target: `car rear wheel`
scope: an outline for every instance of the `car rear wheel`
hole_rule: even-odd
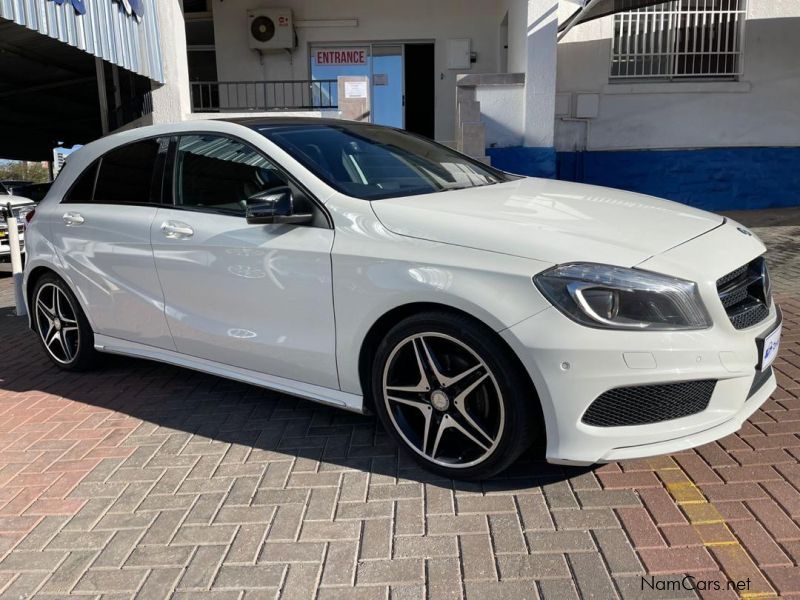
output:
[[[534,403],[538,401],[530,383],[515,359],[494,332],[467,317],[443,312],[431,312],[407,318],[391,329],[377,349],[372,374],[372,384],[376,410],[384,425],[418,462],[431,471],[455,479],[484,479],[501,472],[535,441],[541,429]]]
[[[46,274],[39,279],[34,290],[32,306],[34,325],[40,341],[47,355],[55,365],[64,370],[84,370],[95,364],[97,354],[94,348],[93,332],[76,298],[65,282],[53,274]]]

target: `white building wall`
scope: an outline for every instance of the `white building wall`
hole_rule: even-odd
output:
[[[559,44],[557,89],[560,103],[571,106],[570,115],[575,116],[576,94],[599,94],[598,117],[582,122],[556,118],[556,145],[559,150],[600,150],[775,146],[800,146],[800,3],[795,0],[749,0],[744,49],[744,73],[738,82],[699,81],[640,83],[609,83],[611,40],[613,33],[613,16],[576,26]],[[562,2],[559,15],[562,20],[574,9],[574,5]]]
[[[507,6],[513,6],[515,16],[526,3],[521,0],[505,0],[501,2],[490,0],[352,0],[344,2],[321,2],[313,0],[228,0],[213,3],[219,81],[310,79],[309,48],[310,43],[354,43],[374,41],[435,41],[436,110],[436,139],[450,143],[454,138],[455,84],[457,71],[447,70],[446,46],[448,38],[471,38],[473,51],[477,52],[477,61],[467,73],[497,72],[499,57],[499,29]],[[264,6],[287,7],[292,9],[295,20],[326,19],[358,19],[358,27],[333,27],[297,28],[298,46],[290,55],[285,52],[265,53],[262,61],[257,53],[249,48],[247,10]],[[515,46],[509,58],[509,67],[519,68],[521,51]],[[521,27],[524,35],[524,21],[517,16],[509,19],[509,29],[516,31]]]
[[[524,105],[525,99],[523,86],[486,86],[476,88],[476,100],[480,102],[481,114],[481,122],[485,125],[486,147],[495,147],[522,146],[524,139]]]

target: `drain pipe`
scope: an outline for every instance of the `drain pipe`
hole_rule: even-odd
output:
[[[6,223],[8,228],[9,243],[12,272],[14,283],[14,290],[16,313],[17,316],[25,316],[27,313],[23,292],[23,272],[18,223],[9,202],[4,210]]]

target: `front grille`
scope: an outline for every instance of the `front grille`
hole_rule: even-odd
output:
[[[600,427],[613,427],[651,424],[680,418],[701,412],[707,408],[716,385],[716,380],[697,380],[670,384],[648,385],[617,388],[603,393],[592,403],[584,414],[582,420],[585,424]]]
[[[769,380],[772,374],[772,366],[762,371],[757,371],[752,382],[750,390],[748,394],[747,399],[749,399],[757,393]]]
[[[764,257],[760,257],[724,276],[717,281],[717,289],[720,299],[733,326],[738,330],[749,328],[761,322],[768,317],[771,300],[771,293],[769,275]]]

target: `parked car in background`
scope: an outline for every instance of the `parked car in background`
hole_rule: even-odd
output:
[[[506,174],[412,133],[340,120],[273,118],[192,122],[138,128],[101,139],[74,153],[29,223],[25,289],[31,324],[50,360],[65,370],[95,367],[97,351],[152,359],[244,381],[351,410],[376,412],[389,432],[426,468],[451,478],[482,479],[503,470],[533,443],[541,444],[551,462],[587,464],[676,452],[734,433],[777,387],[772,367],[780,339],[781,313],[772,298],[764,246],[751,232],[731,220],[679,204],[619,190]]]
[[[17,225],[20,236],[20,243],[22,252],[24,253],[24,231],[28,214],[34,210],[36,204],[31,199],[17,196],[7,195],[0,195],[0,208],[5,209],[10,203],[12,212],[17,220]],[[5,219],[0,218],[0,262],[5,263],[10,262],[10,245],[8,231],[8,227]]]
[[[0,194],[7,195],[12,195],[12,188],[19,186],[28,185],[33,183],[32,181],[20,180],[0,180]]]
[[[15,185],[10,187],[12,195],[27,198],[37,203],[41,201],[46,195],[52,185],[52,182],[47,182],[45,183],[30,183],[22,185]]]

